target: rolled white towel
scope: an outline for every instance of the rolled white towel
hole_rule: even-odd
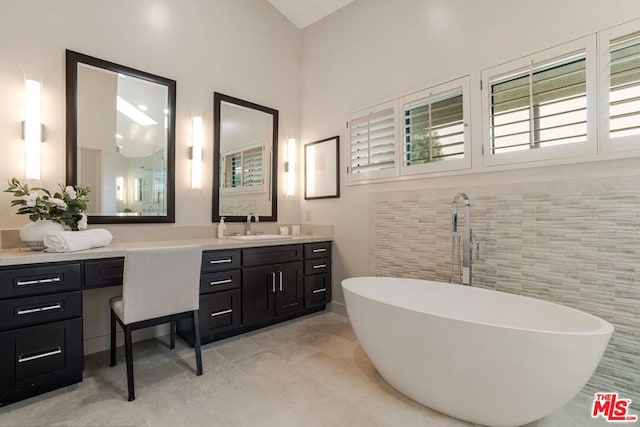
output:
[[[47,235],[44,239],[44,244],[47,248],[46,251],[51,252],[72,252],[94,248],[106,246],[110,243],[113,237],[111,233],[105,229],[90,229],[92,230],[74,231],[63,231],[57,232]]]

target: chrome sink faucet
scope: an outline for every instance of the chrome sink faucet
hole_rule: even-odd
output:
[[[245,225],[245,233],[246,235],[250,235],[251,233],[251,220],[253,216],[255,222],[258,223],[259,221],[259,216],[253,213],[249,213],[247,216],[247,221]]]

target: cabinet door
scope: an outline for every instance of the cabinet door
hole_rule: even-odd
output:
[[[275,315],[278,316],[295,313],[303,310],[304,295],[303,278],[303,262],[293,262],[291,263],[280,264],[276,266],[277,285],[276,294],[276,308]]]
[[[274,266],[263,266],[243,269],[242,292],[242,309],[243,317],[242,321],[243,325],[248,325],[272,319],[275,312],[274,308],[276,288],[276,272]]]

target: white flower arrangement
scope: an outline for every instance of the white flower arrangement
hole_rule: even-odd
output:
[[[87,229],[87,217],[85,213],[89,200],[87,196],[91,189],[82,185],[64,187],[60,184],[60,191],[53,194],[45,188],[37,187],[29,188],[27,184],[23,184],[15,177],[9,180],[9,187],[3,191],[13,193],[16,199],[11,202],[11,206],[20,206],[16,214],[28,214],[31,221],[50,220],[57,222],[74,231]]]

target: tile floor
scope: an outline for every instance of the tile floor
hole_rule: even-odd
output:
[[[135,344],[136,401],[127,402],[124,355],[121,350],[117,367],[109,368],[107,351],[85,357],[85,378],[82,383],[11,405],[0,409],[0,426],[275,426],[279,427],[294,426],[403,426],[472,426],[466,423],[435,412],[410,400],[394,390],[379,376],[360,346],[347,319],[334,313],[321,313],[203,346],[204,376],[196,377],[194,372],[195,362],[192,350],[179,340],[174,351],[167,349],[166,340],[151,340]],[[582,394],[558,412],[527,427],[559,427],[605,425],[604,421],[591,419],[589,415],[590,397]]]

